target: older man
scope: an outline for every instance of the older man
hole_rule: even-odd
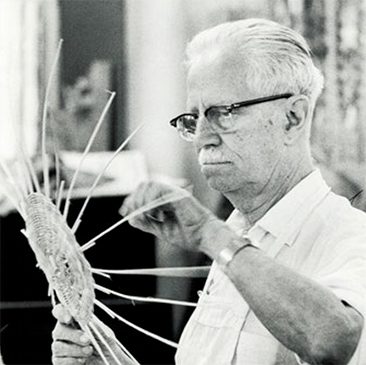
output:
[[[212,188],[223,193],[236,208],[226,223],[222,222],[190,196],[130,220],[132,225],[186,249],[201,251],[215,260],[196,309],[183,331],[176,357],[177,364],[193,365],[197,364],[218,365],[233,364],[260,365],[285,364],[366,364],[366,337],[363,329],[366,310],[366,215],[350,206],[347,200],[332,193],[312,163],[309,142],[311,121],[316,101],[322,88],[322,76],[312,62],[308,46],[302,37],[290,29],[274,22],[257,19],[249,19],[219,25],[198,34],[188,46],[188,112],[177,117],[171,121],[182,137],[195,145],[201,170]],[[126,201],[123,209],[126,214],[176,188],[155,183],[141,185]],[[71,345],[76,352],[83,347],[75,344],[63,345],[60,351],[60,339],[68,328],[59,323],[55,330],[54,363],[67,358]]]

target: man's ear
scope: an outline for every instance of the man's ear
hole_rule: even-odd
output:
[[[288,100],[286,107],[286,122],[284,128],[285,128],[286,140],[288,144],[292,144],[301,134],[305,132],[306,126],[308,124],[308,120],[310,111],[309,99],[305,96],[304,95],[292,97]]]

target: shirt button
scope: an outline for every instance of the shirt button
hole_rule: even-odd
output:
[[[211,279],[207,287],[206,294],[208,295],[210,294],[210,290],[212,287],[214,283],[214,281],[215,280]]]

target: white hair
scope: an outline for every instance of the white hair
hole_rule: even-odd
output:
[[[312,60],[310,48],[304,38],[292,29],[272,21],[261,19],[246,19],[237,21],[224,23],[203,31],[194,37],[186,49],[188,70],[195,64],[202,60],[215,59],[223,56],[234,55],[236,61],[244,66],[243,81],[254,91],[266,96],[273,94],[286,93],[300,94],[308,96],[313,107],[321,92],[324,83],[322,74],[315,66]]]

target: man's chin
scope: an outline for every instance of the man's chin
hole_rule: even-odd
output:
[[[228,193],[234,190],[235,190],[233,185],[230,181],[229,179],[225,178],[225,176],[217,177],[218,176],[212,177],[213,176],[209,177],[206,177],[208,184],[212,189],[220,192],[223,194]]]

